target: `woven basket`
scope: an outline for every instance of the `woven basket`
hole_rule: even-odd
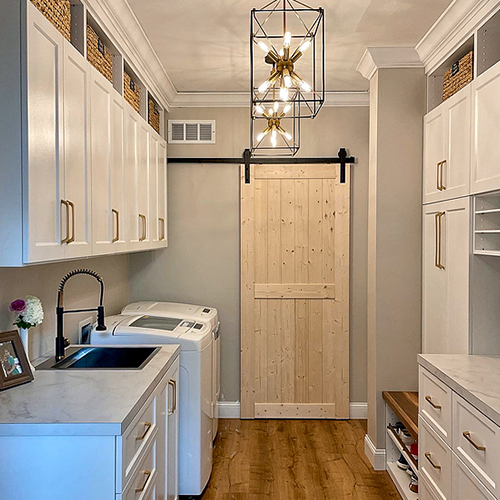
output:
[[[139,113],[140,111],[140,88],[133,80],[127,72],[124,72],[124,96],[126,101]]]
[[[151,127],[160,135],[160,115],[158,106],[155,100],[148,93],[148,122]]]
[[[112,83],[113,78],[113,57],[110,51],[91,26],[87,24],[87,58],[90,63]]]
[[[71,7],[70,0],[32,0],[32,2],[45,17],[62,33],[67,40],[71,41]]]
[[[445,74],[443,80],[443,101],[447,99],[459,91],[473,80],[473,51],[471,51],[452,66]]]

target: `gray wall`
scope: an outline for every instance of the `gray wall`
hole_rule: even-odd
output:
[[[0,332],[14,329],[12,323],[13,317],[9,310],[9,303],[16,298],[23,298],[28,294],[37,296],[41,299],[45,314],[45,319],[42,325],[30,330],[30,358],[34,359],[49,352],[54,350],[55,328],[55,310],[58,285],[63,276],[68,272],[77,268],[89,268],[98,272],[103,276],[105,283],[105,299],[104,303],[107,315],[118,313],[128,301],[129,290],[128,283],[128,255],[95,258],[83,260],[49,264],[43,264],[21,268],[0,268]],[[93,278],[86,276],[71,278],[65,289],[65,305],[71,308],[92,307],[96,306],[98,302],[99,286]],[[92,315],[86,313],[65,316],[65,333],[73,343],[77,341],[78,322]]]
[[[239,282],[239,170],[235,165],[213,164],[170,164],[168,172],[169,247],[165,250],[130,256],[130,300],[153,299],[191,302],[217,307],[221,317],[222,361],[222,393],[225,400],[234,401],[240,399]],[[366,401],[366,329],[367,313],[366,309],[368,168],[368,107],[349,108],[324,108],[314,121],[305,120],[302,126],[302,146],[298,156],[336,156],[339,147],[346,147],[359,161],[353,168],[352,182],[351,281],[351,401]],[[168,157],[239,157],[249,144],[249,110],[241,108],[193,108],[187,109],[175,109],[166,117],[173,119],[216,119],[217,143],[213,145],[169,145]]]

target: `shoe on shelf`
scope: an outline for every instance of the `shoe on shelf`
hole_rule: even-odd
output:
[[[409,465],[408,463],[402,454],[401,454],[399,458],[396,463],[396,464],[398,467],[399,468],[406,471],[409,469]]]
[[[409,488],[412,492],[417,493],[418,493],[418,478],[416,475],[412,475],[411,482],[410,480]]]
[[[413,443],[410,448],[410,452],[413,457],[417,462],[418,460],[418,443]]]
[[[413,443],[414,445],[415,441],[409,432],[406,429],[400,432],[400,437],[405,446],[410,447]]]

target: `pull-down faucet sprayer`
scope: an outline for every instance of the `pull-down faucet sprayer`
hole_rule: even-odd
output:
[[[56,313],[57,326],[56,347],[56,361],[59,361],[65,357],[65,349],[69,344],[69,340],[63,336],[63,318],[64,314],[72,313],[91,312],[97,312],[97,325],[96,330],[101,331],[107,330],[104,321],[104,308],[103,304],[104,288],[104,282],[99,274],[89,269],[77,269],[66,274],[61,281],[59,286]],[[99,304],[97,308],[70,310],[64,311],[63,300],[64,288],[68,280],[74,276],[80,274],[85,274],[93,277],[100,283],[100,293]]]

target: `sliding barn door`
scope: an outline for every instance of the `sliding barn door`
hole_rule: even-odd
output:
[[[350,173],[347,165],[346,183],[339,183],[339,165],[262,165],[252,167],[250,184],[246,184],[242,165],[241,199],[241,418],[349,418],[349,235]]]

